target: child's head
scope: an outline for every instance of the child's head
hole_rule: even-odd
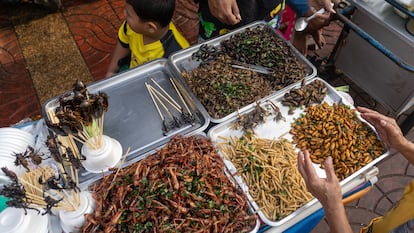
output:
[[[136,14],[142,22],[146,22],[151,21],[158,23],[162,27],[166,27],[170,22],[172,18],[174,12],[175,6],[175,0],[126,0],[126,4],[127,3],[132,6]]]

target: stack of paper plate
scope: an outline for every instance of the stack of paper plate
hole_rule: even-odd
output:
[[[22,166],[16,166],[15,164],[16,154],[23,153],[27,150],[29,146],[33,148],[35,144],[35,139],[33,135],[23,130],[16,128],[8,127],[0,128],[0,168],[5,167],[19,175],[23,174],[27,170]],[[0,170],[0,186],[5,183],[9,180],[7,176]]]
[[[6,233],[25,232],[48,233],[47,225],[48,226],[48,215],[43,215],[35,209],[29,209],[25,210],[21,208],[8,207],[0,213],[0,226],[1,232]]]

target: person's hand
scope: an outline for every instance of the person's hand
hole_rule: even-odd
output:
[[[308,26],[305,31],[305,34],[310,34],[319,48],[323,48],[323,47],[326,43],[325,38],[324,38],[320,29],[330,24],[330,15],[331,13],[326,12],[323,14],[317,14],[314,18],[310,20]]]
[[[330,14],[332,13],[326,12],[322,14],[316,14],[315,17],[308,22],[308,25],[306,29],[307,32],[315,31],[320,29],[330,24]]]
[[[217,18],[221,22],[229,25],[233,25],[239,23],[241,20],[241,18],[238,6],[236,0],[208,0],[209,9],[212,15]]]
[[[297,156],[298,162],[298,167],[301,174],[310,193],[312,193],[321,203],[326,209],[335,209],[337,205],[342,205],[342,193],[340,185],[337,177],[335,174],[332,161],[332,157],[328,157],[325,162],[325,166],[326,178],[320,178],[317,174],[312,164],[309,153],[308,151],[300,151]]]
[[[363,107],[357,107],[357,110],[361,113],[361,117],[370,123],[374,126],[379,136],[384,143],[390,147],[397,149],[395,150],[400,150],[403,145],[406,141],[406,139],[403,134],[400,128],[394,118],[388,117],[377,112],[373,110]]]
[[[334,3],[333,5],[331,0],[316,0],[317,4],[325,8],[326,11],[330,13],[335,13],[337,12],[333,9]]]

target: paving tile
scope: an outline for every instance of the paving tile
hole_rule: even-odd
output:
[[[178,29],[189,42],[190,44],[194,44],[198,42],[198,34],[199,22],[197,13],[198,9],[198,5],[191,1],[185,0],[176,0],[176,6],[175,11],[173,17],[173,21]]]
[[[76,42],[77,42],[78,46],[83,57],[91,73],[95,80],[99,80],[104,78],[105,74],[109,64],[113,50],[117,42],[117,38],[115,32],[111,37],[104,33],[99,34],[99,35],[87,38],[77,38]]]
[[[381,163],[377,166],[380,170],[379,178],[380,177],[385,177],[395,175],[405,175],[409,165],[409,163],[405,157],[400,154],[392,154],[394,155],[390,155],[388,159],[389,161],[385,163]]]
[[[315,228],[310,232],[313,233],[328,233],[330,232],[329,227],[325,219],[322,219],[319,223],[319,224],[315,226]]]
[[[92,3],[96,1],[97,0],[63,0],[62,3],[62,8],[64,9],[69,8],[74,6],[87,5]]]
[[[99,1],[85,5],[69,7],[63,14],[66,19],[79,49],[95,81],[96,80],[103,79],[110,61],[110,57],[117,41],[117,31],[122,21],[120,19],[117,11],[122,11],[123,7],[124,1]]]
[[[382,198],[384,194],[383,193],[377,186],[373,186],[373,188],[364,196],[358,200],[357,204],[354,206],[367,211],[373,211],[374,209],[374,207],[378,201],[378,200]]]
[[[125,17],[124,18],[124,14],[125,0],[108,0],[108,2],[114,10],[115,13],[118,17],[120,21],[123,21]]]
[[[376,214],[361,208],[348,206],[344,209],[346,209],[346,213],[350,224],[353,230],[353,232],[358,232],[360,228],[367,225],[371,220],[373,218],[377,216]]]
[[[393,200],[388,197],[388,194],[386,198],[385,195],[383,198],[379,199],[374,208],[373,212],[379,215],[379,216],[383,216],[384,215],[392,208],[394,204]],[[397,192],[400,194],[401,194],[400,189],[398,189],[393,191],[392,192],[392,193]],[[391,194],[390,192],[389,194]]]
[[[41,106],[29,74],[25,67],[24,62],[20,61],[15,63],[10,63],[0,66],[0,127],[5,127],[17,123],[23,119],[28,118],[37,119],[41,114]]]
[[[406,176],[413,178],[414,178],[414,166],[413,165],[409,165],[407,169]]]
[[[0,2],[0,8],[4,10],[0,10],[0,31],[4,28],[8,28],[13,27],[13,25],[10,19],[6,15],[4,11],[6,10],[1,4]]]
[[[120,26],[121,21],[114,11],[110,4],[106,1],[96,1],[89,4],[78,5],[66,8],[63,14],[73,35],[80,36],[86,38],[105,32],[110,34]]]
[[[10,27],[4,27],[0,28],[0,64],[17,63],[17,62],[24,63],[23,55],[19,47],[18,42],[16,35],[12,26],[8,26]]]
[[[387,176],[381,176],[381,173],[378,177],[379,179],[377,183],[376,184],[381,191],[386,194],[387,193],[393,192],[393,190],[404,188],[411,180],[411,177],[406,177],[406,176],[402,174],[398,174]]]

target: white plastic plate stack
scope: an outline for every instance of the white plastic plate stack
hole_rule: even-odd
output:
[[[35,139],[33,135],[21,129],[9,127],[0,128],[0,167],[6,167],[10,170],[15,172],[18,176],[22,174],[27,170],[22,166],[15,166],[14,162],[16,157],[15,155],[18,153],[22,153],[26,151],[29,146],[33,148],[35,144]],[[0,186],[7,182],[9,180],[0,169]]]

